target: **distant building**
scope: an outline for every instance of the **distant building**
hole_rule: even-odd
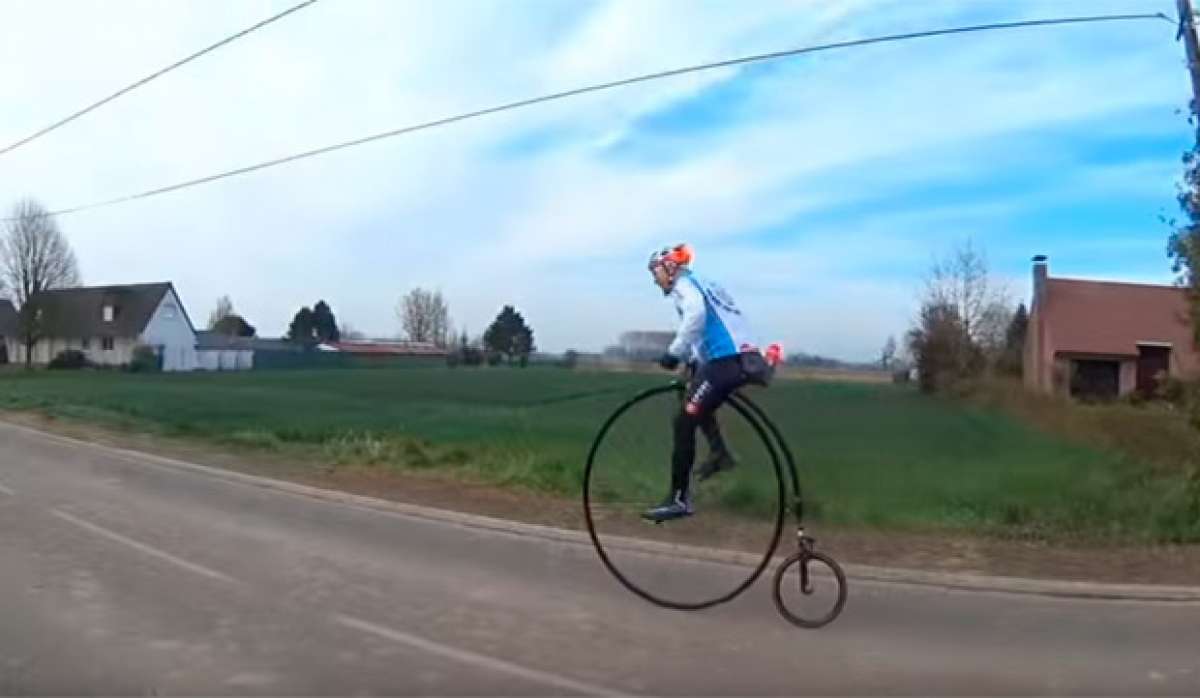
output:
[[[431,343],[384,340],[343,340],[343,341],[323,343],[319,348],[325,351],[330,351],[364,357],[443,357],[447,356],[447,350]]]
[[[198,331],[196,335],[196,369],[201,370],[218,371],[247,370],[254,368],[255,343],[262,340],[250,337],[234,336],[211,331]]]
[[[630,331],[622,334],[617,345],[621,353],[627,358],[638,360],[656,359],[666,352],[675,335],[672,331]]]
[[[27,303],[37,322],[37,340],[32,348],[32,364],[44,365],[64,350],[80,350],[92,364],[105,366],[129,364],[138,345],[150,346],[159,356],[164,371],[193,370],[196,366],[196,340],[194,328],[172,284],[164,283],[58,289],[38,293]],[[7,339],[9,357],[12,362],[25,362],[26,349],[22,336]]]
[[[306,350],[302,344],[292,342],[282,338],[270,338],[252,337],[249,342],[252,349],[258,354],[269,353],[291,354],[302,353]]]
[[[1185,378],[1200,376],[1200,351],[1194,341],[1185,290],[1179,287],[1057,278],[1049,277],[1047,258],[1038,255],[1033,263],[1033,300],[1024,350],[1024,382],[1030,390],[1084,397],[1118,397],[1135,391],[1151,394],[1162,376]]]

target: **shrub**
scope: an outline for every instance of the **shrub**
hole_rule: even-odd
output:
[[[132,359],[129,365],[129,371],[138,373],[155,372],[161,370],[161,366],[158,354],[151,346],[139,345],[134,350]]]
[[[72,349],[68,349],[61,352],[50,361],[48,365],[48,369],[63,370],[76,370],[84,368],[88,366],[89,362],[85,354],[81,351]]]
[[[466,347],[461,350],[461,363],[466,366],[478,366],[482,365],[484,361],[484,357],[483,353],[480,349],[472,347]]]
[[[1174,377],[1160,374],[1157,378],[1154,397],[1177,406],[1185,406],[1198,387]]]
[[[918,325],[908,333],[908,342],[918,370],[918,380],[922,391],[927,393],[942,392],[953,392],[956,386],[980,374],[984,364],[982,352],[972,342],[955,307],[945,303],[929,303],[922,307]]]

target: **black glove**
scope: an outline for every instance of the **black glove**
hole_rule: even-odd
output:
[[[679,366],[680,362],[679,358],[669,353],[666,353],[660,358],[659,363],[661,367],[667,370],[674,370]]]

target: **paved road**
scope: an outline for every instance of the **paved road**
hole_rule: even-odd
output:
[[[528,695],[603,693],[706,694],[1200,694],[1200,605],[1078,601],[857,582],[844,618],[821,632],[795,630],[778,619],[763,582],[739,600],[718,609],[692,614],[657,610],[632,596],[608,577],[589,548],[336,504],[125,457],[101,448],[65,443],[0,424],[0,694],[495,694]],[[708,578],[725,570],[701,563],[647,558],[643,564]]]

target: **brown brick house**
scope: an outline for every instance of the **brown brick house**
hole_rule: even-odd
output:
[[[1033,300],[1024,351],[1024,381],[1028,388],[1042,392],[1094,397],[1117,397],[1137,391],[1147,393],[1154,390],[1159,374],[1185,378],[1200,377],[1200,354],[1191,329],[1185,291],[1179,287],[1056,278],[1049,277],[1046,257],[1037,256],[1033,265]]]

